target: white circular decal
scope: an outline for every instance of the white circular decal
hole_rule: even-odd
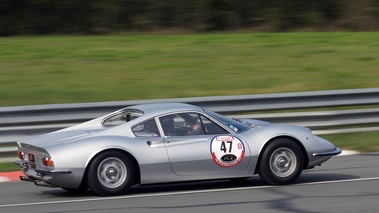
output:
[[[211,152],[213,160],[220,166],[223,167],[230,167],[234,166],[240,162],[244,157],[245,153],[245,148],[242,142],[238,138],[231,136],[217,136],[212,139],[211,144]]]

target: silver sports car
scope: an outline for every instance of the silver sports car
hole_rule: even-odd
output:
[[[228,178],[247,178],[257,174],[268,184],[287,184],[296,180],[304,169],[310,169],[328,160],[331,156],[340,154],[341,150],[328,141],[312,134],[308,128],[289,125],[277,125],[262,121],[247,119],[235,120],[196,106],[180,103],[162,103],[160,104],[147,104],[128,107],[90,121],[34,138],[18,142],[18,164],[25,175],[19,178],[25,181],[31,181],[40,186],[60,187],[69,191],[90,190],[99,195],[115,195],[125,193],[132,185]]]

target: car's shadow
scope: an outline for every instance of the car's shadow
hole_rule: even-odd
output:
[[[230,189],[236,189],[246,187],[255,187],[266,186],[267,184],[262,181],[259,176],[255,176],[248,179],[229,179],[215,180],[203,181],[183,182],[163,184],[133,186],[125,195],[140,195],[154,193],[174,193],[180,191],[187,192],[203,190]],[[354,179],[360,177],[356,176],[343,174],[323,174],[307,173],[303,173],[294,184],[303,184],[312,183],[333,181],[333,182],[341,180],[341,181],[346,180]],[[57,197],[93,197],[98,196],[89,190],[82,192],[69,192],[62,189],[57,188],[55,189],[43,190],[42,193],[46,195]]]

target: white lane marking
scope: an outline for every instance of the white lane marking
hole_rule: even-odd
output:
[[[359,152],[352,150],[342,150],[341,154],[336,156],[342,156],[355,155],[359,154]]]
[[[5,177],[0,177],[0,182],[6,182],[11,180]]]
[[[260,189],[278,187],[282,187],[284,186],[276,186],[269,185],[265,186],[241,187],[236,188],[218,189],[201,190],[185,191],[177,192],[159,193],[147,194],[135,195],[131,195],[112,197],[103,197],[83,199],[71,200],[52,201],[44,202],[27,203],[11,204],[0,205],[0,208],[12,207],[29,206],[41,205],[56,204],[72,203],[85,202],[98,201],[115,200],[128,199],[137,198],[154,197],[163,196],[180,195],[193,194],[204,193],[217,192],[234,191],[245,190]],[[316,185],[329,184],[336,183],[353,182],[366,181],[379,180],[379,177],[373,177],[369,178],[361,178],[341,180],[325,181],[306,183],[292,184],[293,186]],[[291,186],[291,185],[283,185],[286,186]]]

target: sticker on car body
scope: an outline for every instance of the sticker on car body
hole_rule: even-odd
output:
[[[236,137],[232,136],[217,136],[212,139],[210,147],[211,154],[213,159],[215,163],[222,167],[231,167],[236,165],[244,158],[245,152],[245,148],[241,140]]]

